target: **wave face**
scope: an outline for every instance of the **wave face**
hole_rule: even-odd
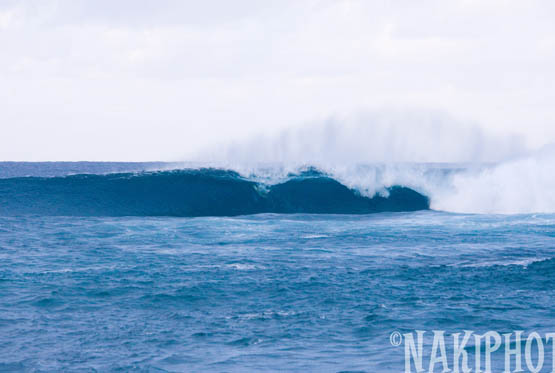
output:
[[[263,213],[312,213],[363,214],[390,211],[416,211],[430,208],[428,198],[412,189],[398,185],[385,188],[372,196],[366,196],[323,173],[313,170],[290,176],[281,182],[272,184],[245,178],[235,171],[212,169],[190,169],[184,170],[99,175],[91,174],[50,177],[20,177],[0,179],[0,215],[102,216],[228,216]]]

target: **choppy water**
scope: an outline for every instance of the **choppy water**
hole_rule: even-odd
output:
[[[427,211],[354,215],[312,214],[266,214],[232,217],[71,217],[38,215],[0,216],[0,371],[105,371],[232,372],[261,371],[335,372],[343,371],[402,372],[404,368],[403,348],[390,346],[390,332],[439,329],[454,332],[465,330],[509,332],[515,330],[555,332],[555,312],[552,307],[555,294],[555,214],[498,215],[474,215]]]

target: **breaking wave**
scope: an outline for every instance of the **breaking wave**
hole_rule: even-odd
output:
[[[155,167],[150,171],[137,171],[138,164],[128,170],[99,175],[92,169],[90,174],[19,177],[0,178],[0,215],[38,214],[44,215],[97,216],[225,216],[264,213],[318,213],[361,214],[389,211],[413,211],[427,209],[460,213],[515,214],[524,213],[555,213],[555,148],[547,147],[530,155],[496,163],[432,163],[316,164],[309,166],[298,164],[274,163],[250,165],[244,162],[231,164],[145,164],[144,167]]]
[[[429,208],[429,202],[427,197],[409,188],[401,186],[391,186],[372,196],[366,196],[317,170],[309,169],[294,175],[290,175],[282,182],[271,184],[246,178],[234,171],[214,169],[188,169],[183,170],[97,175],[93,174],[50,177],[23,177],[0,179],[0,215],[24,215],[28,214],[78,216],[228,216],[263,213],[316,213],[361,214],[389,211],[415,211]]]

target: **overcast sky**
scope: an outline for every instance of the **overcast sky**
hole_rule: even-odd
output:
[[[185,160],[206,149],[280,133],[285,128],[300,128],[333,119],[335,131],[341,132],[342,118],[356,116],[370,128],[377,113],[418,112],[417,116],[400,115],[412,134],[426,113],[441,113],[441,118],[453,118],[456,126],[474,126],[498,137],[514,135],[531,148],[555,141],[555,1],[254,1],[156,1],[118,0],[18,1],[0,0],[0,160]],[[402,137],[398,122],[395,133]]]

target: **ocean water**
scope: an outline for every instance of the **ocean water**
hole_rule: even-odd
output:
[[[257,179],[235,171],[203,169],[154,172],[162,164],[34,164],[0,163],[0,371],[277,372],[404,372],[405,363],[404,349],[390,343],[391,332],[444,330],[447,334],[464,331],[509,333],[516,330],[542,333],[555,332],[555,213],[486,214],[474,214],[432,210],[437,200],[416,183],[388,183],[376,194],[353,188],[344,178],[310,168],[274,179],[261,176]],[[428,182],[437,182],[460,171],[419,165],[414,168]],[[551,371],[551,342],[546,342],[545,371]],[[492,357],[496,363],[505,358],[501,350]],[[195,197],[183,198],[180,190]]]

